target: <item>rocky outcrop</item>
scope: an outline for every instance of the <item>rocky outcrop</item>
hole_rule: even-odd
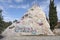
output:
[[[14,23],[5,30],[2,34],[6,36],[11,36],[9,37],[13,36],[11,37],[15,36],[26,35],[54,35],[52,31],[50,30],[50,26],[46,19],[45,13],[43,12],[39,6],[34,5],[34,6],[27,11],[24,15],[19,22]]]

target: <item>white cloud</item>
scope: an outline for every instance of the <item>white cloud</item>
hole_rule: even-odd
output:
[[[29,4],[24,4],[26,5],[17,5],[19,6],[15,5],[9,5],[10,8],[21,8],[25,9],[29,7]]]
[[[12,3],[12,0],[7,0],[8,3]]]
[[[4,10],[2,12],[2,14],[4,21],[9,22],[7,21],[12,21],[18,18],[15,18],[8,14],[5,10],[3,6],[0,6],[0,9]]]
[[[7,15],[4,17],[4,21],[8,22],[11,21],[13,22],[15,19],[18,20],[18,18],[14,18],[14,17],[8,15],[7,17]]]
[[[58,18],[60,21],[60,5],[58,3],[57,8]]]
[[[13,16],[12,18],[4,9],[2,13],[4,21],[9,22],[7,21],[12,21],[13,20]]]
[[[13,17],[10,15],[5,11],[2,12],[3,14],[4,21],[9,22],[10,21],[14,21],[16,18],[18,21],[18,18]]]
[[[4,7],[2,6],[0,6],[0,9],[4,10]]]
[[[29,4],[25,4],[27,5],[22,5],[16,7],[18,8],[24,8],[25,9],[29,7]]]
[[[14,5],[9,5],[9,7],[14,8]]]
[[[23,0],[13,0],[18,3],[23,2]]]
[[[5,3],[5,2],[10,3],[13,1],[11,0],[0,0],[0,2]]]
[[[60,3],[58,4],[57,5],[57,11],[60,11]]]
[[[0,2],[4,2],[4,0],[0,0]]]

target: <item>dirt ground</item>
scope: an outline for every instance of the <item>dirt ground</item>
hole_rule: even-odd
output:
[[[2,39],[0,39],[1,40],[60,40],[60,36],[23,36],[17,37],[19,36],[15,37],[6,37]]]

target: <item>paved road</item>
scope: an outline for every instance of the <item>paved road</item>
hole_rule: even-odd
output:
[[[18,37],[11,37],[0,39],[3,40],[60,40],[60,36],[22,36]]]

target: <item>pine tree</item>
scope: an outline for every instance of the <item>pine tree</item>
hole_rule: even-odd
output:
[[[54,0],[50,0],[49,11],[49,16],[50,24],[50,28],[52,31],[57,24],[58,19],[57,16],[56,6],[54,4]]]

